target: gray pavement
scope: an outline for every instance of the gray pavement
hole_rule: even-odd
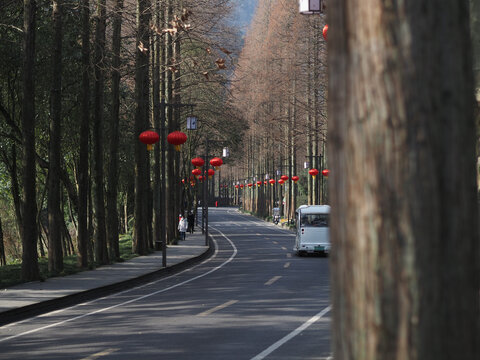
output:
[[[85,271],[72,275],[61,277],[50,278],[44,281],[26,283],[0,290],[0,326],[29,317],[111,293],[148,281],[156,277],[175,272],[199,262],[208,257],[213,250],[211,245],[205,247],[205,236],[201,234],[201,230],[197,228],[195,234],[187,234],[185,241],[181,241],[178,245],[167,246],[167,268],[162,267],[162,252],[158,251],[146,256],[137,257],[125,262],[106,265],[93,270]]]

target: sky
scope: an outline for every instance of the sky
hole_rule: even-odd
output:
[[[235,17],[235,24],[238,25],[245,31],[250,23],[254,13],[257,4],[257,0],[233,0],[237,7]]]

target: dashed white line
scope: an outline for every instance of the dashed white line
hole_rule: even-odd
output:
[[[330,305],[318,313],[296,329],[260,353],[250,360],[261,360],[272,353],[274,351],[293,338],[298,335],[305,330],[314,323],[320,319],[331,310],[331,305]]]
[[[281,276],[274,276],[274,277],[267,281],[264,285],[269,286],[271,285],[277,281],[281,278],[283,277]]]
[[[111,348],[91,355],[85,358],[81,359],[82,360],[94,360],[99,358],[105,356],[112,354],[114,352],[120,350],[117,348]]]
[[[238,302],[238,300],[230,300],[230,301],[203,312],[197,315],[198,316],[207,316],[217,311],[221,310]]]

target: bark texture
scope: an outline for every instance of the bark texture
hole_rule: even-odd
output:
[[[386,2],[375,0],[345,0],[329,3],[329,138],[331,167],[332,243],[334,326],[334,359],[374,360],[379,359],[480,359],[479,302],[479,256],[478,221],[475,169],[475,131],[473,111],[473,84],[467,1],[442,1]]]

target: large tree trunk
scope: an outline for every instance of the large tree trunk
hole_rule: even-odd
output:
[[[23,182],[24,192],[23,212],[22,216],[23,220],[23,233],[22,244],[23,248],[22,259],[22,276],[23,280],[30,281],[39,279],[39,275],[37,245],[37,226],[36,217],[37,213],[36,198],[36,172],[35,149],[35,107],[34,74],[36,13],[36,4],[35,0],[24,0],[24,47],[23,70],[23,92],[22,115],[22,131],[24,150]]]
[[[160,99],[163,98],[163,93],[161,93],[161,82],[160,69],[163,51],[162,50],[163,48],[161,38],[158,34],[154,34],[153,39],[153,78],[152,82],[154,117],[154,125],[155,131],[160,132],[162,127],[161,122],[163,118],[161,111],[164,111]],[[153,236],[154,241],[157,247],[163,239],[162,232],[162,219],[164,212],[161,199],[162,195],[161,180],[161,165],[160,160],[161,156],[161,146],[156,146],[154,150],[154,157],[155,161],[154,170],[154,185],[153,190],[154,208],[154,216],[153,221],[154,225]],[[163,11],[159,0],[155,0],[155,10],[154,23],[159,30],[163,25]]]
[[[149,15],[149,1],[145,0],[137,0],[137,34],[135,88],[135,93],[137,105],[135,116],[135,202],[135,252],[141,255],[146,254],[148,246],[147,214],[148,206],[148,185],[147,181],[150,181],[150,175],[148,172],[146,147],[138,141],[138,135],[148,127],[148,97],[149,91],[148,70],[149,58],[148,53],[149,37],[148,33]]]
[[[332,239],[333,344],[335,359],[407,359],[411,360],[480,359],[479,264],[478,216],[475,171],[475,128],[473,118],[473,80],[469,36],[468,1],[440,1],[384,2],[376,0],[347,0],[329,2],[329,135],[331,175],[330,184],[332,211],[331,231]]]
[[[90,28],[89,24],[90,20],[89,0],[82,0],[82,82],[81,107],[80,144],[78,172],[78,257],[79,265],[83,268],[88,267],[88,246],[89,238],[87,218],[88,210],[88,157],[89,137],[90,115],[90,86],[89,73],[90,69],[89,65],[90,51]]]
[[[104,60],[105,56],[106,18],[106,0],[97,0],[95,40],[95,67],[94,71],[95,75],[94,126],[93,125],[94,163],[94,187],[95,229],[95,245],[96,261],[100,264],[105,264],[109,262],[107,248],[106,231],[104,181],[104,146],[103,142],[104,102],[105,66]]]
[[[62,40],[63,36],[62,23],[62,0],[52,0],[53,31],[54,30],[52,75],[51,106],[49,157],[48,184],[48,232],[49,236],[48,241],[48,267],[50,272],[55,273],[60,273],[63,269],[62,232],[63,221],[62,212],[60,206],[60,169],[61,163],[60,159],[61,143],[61,123],[62,119],[61,115],[62,57]]]
[[[477,0],[470,0],[470,4],[471,16],[470,18],[471,22],[471,35],[473,47],[473,64],[475,81],[476,99],[479,104],[480,102],[480,2]]]
[[[121,32],[122,24],[123,0],[117,0],[115,4],[114,13],[112,48],[113,52],[112,71],[112,110],[109,133],[110,141],[110,159],[108,177],[107,208],[107,229],[110,258],[120,259],[119,240],[119,220],[117,203],[118,189],[118,161],[120,106],[120,69]]]
[[[166,215],[167,219],[166,223],[167,241],[169,243],[173,243],[176,237],[177,226],[176,225],[176,218],[178,214],[175,209],[177,208],[175,202],[175,191],[176,183],[175,184],[174,164],[175,152],[170,144],[167,148],[167,157],[166,164],[167,180],[165,193],[166,195],[166,209],[168,209]],[[167,133],[174,131],[173,106],[173,76],[171,71],[167,71],[165,78],[166,85],[166,92],[165,94],[167,106]],[[169,66],[173,65],[172,63],[173,51],[173,40],[171,35],[168,32],[165,37],[165,48],[166,64]],[[172,0],[166,0],[166,11],[165,22],[168,23],[173,19],[173,13]]]
[[[2,266],[6,265],[5,247],[4,242],[4,238],[1,219],[0,217],[0,266]]]

